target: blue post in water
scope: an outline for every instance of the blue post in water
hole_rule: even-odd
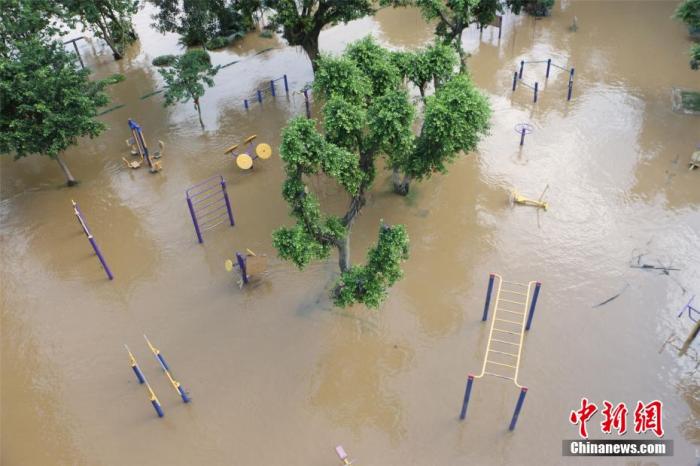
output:
[[[289,90],[287,76],[285,73],[283,76],[284,86],[286,94],[289,94]]]
[[[521,59],[519,74],[519,79],[522,79],[523,71],[525,62],[522,60]]]
[[[198,240],[199,243],[203,243],[203,240],[201,232],[198,223],[194,209],[191,199],[188,197],[187,199],[188,207],[190,211],[194,226]]]
[[[248,284],[248,279],[245,259],[240,253],[236,252],[236,256],[237,260],[241,273],[242,279],[244,284]]]
[[[258,88],[257,93],[258,102],[261,103],[262,103],[262,93]]]
[[[270,83],[271,93],[272,97],[276,97],[275,88],[274,80],[271,80]]]
[[[187,403],[191,401],[191,400],[185,391],[182,387],[179,383],[177,388],[179,392],[184,403]]]
[[[512,89],[514,92],[516,89],[518,77],[518,71],[514,72],[514,75]]]
[[[165,371],[169,371],[170,370],[169,367],[161,354],[160,355],[160,352],[156,353],[156,355],[157,358],[162,367]]]
[[[93,236],[91,235],[88,236],[89,241],[93,248],[109,280],[111,280],[114,278],[112,273],[103,256]]]
[[[222,177],[221,185],[224,199],[226,206],[229,219],[231,227],[232,225],[233,227],[235,223],[231,208],[230,201],[227,193],[226,184]]]
[[[572,96],[573,87],[574,69],[573,67],[570,72],[570,76],[568,86],[567,101],[570,101]]]
[[[156,412],[159,417],[163,417],[164,415],[164,413],[160,404],[156,399],[152,399],[151,402]]]
[[[531,302],[530,308],[528,313],[528,317],[526,325],[525,330],[530,330],[531,324],[534,314],[535,309],[537,302],[538,296],[540,291],[541,283],[536,281],[535,290]]]
[[[137,364],[132,364],[132,368],[136,376],[139,383],[139,384],[143,384],[145,381],[143,374]]]
[[[469,373],[462,407],[460,415],[460,421],[465,419],[471,392],[474,376]]]
[[[308,95],[308,89],[304,89],[303,91],[305,99],[305,103],[307,119],[311,117],[310,111],[310,107]]]
[[[534,100],[535,104],[537,102],[538,94],[538,82],[535,82],[534,87]]]
[[[513,431],[515,429],[519,414],[521,410],[527,391],[527,387],[522,387],[519,396],[511,422],[509,428],[510,431]]]
[[[248,100],[246,99],[244,99],[244,106],[247,111],[249,108]]]
[[[488,317],[488,311],[495,278],[495,274],[490,274],[489,279],[487,291],[487,294],[485,302],[483,315],[482,317],[482,321],[486,321]]]
[[[524,126],[521,130],[521,133],[520,146],[522,146],[524,145],[524,141],[526,132],[526,130]]]
[[[551,58],[547,60],[546,77],[547,78],[548,78],[550,74],[551,62]]]

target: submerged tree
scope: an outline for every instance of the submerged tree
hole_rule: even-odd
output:
[[[115,59],[121,59],[127,46],[136,40],[137,36],[132,25],[132,15],[137,12],[139,0],[60,0],[66,7],[69,15],[76,17],[98,37],[104,40],[110,48]]]
[[[109,99],[103,91],[109,80],[93,81],[87,80],[89,71],[76,69],[73,55],[65,51],[61,42],[45,42],[35,39],[16,43],[14,52],[11,58],[0,57],[0,146],[0,153],[13,154],[16,159],[32,154],[45,155],[57,161],[64,173],[69,187],[77,183],[61,156],[62,152],[70,146],[76,144],[78,138],[88,136],[92,138],[98,135],[105,129],[105,125],[96,118],[98,108],[107,104]]]
[[[319,57],[313,92],[323,100],[323,134],[317,129],[315,121],[303,118],[294,118],[283,132],[280,154],[285,164],[286,179],[283,189],[283,197],[290,205],[296,225],[278,229],[273,235],[273,242],[281,257],[303,268],[312,261],[328,258],[333,248],[338,250],[340,275],[333,292],[335,304],[343,306],[358,302],[374,308],[379,305],[389,287],[401,277],[400,263],[408,257],[408,236],[403,226],[381,226],[376,246],[369,250],[367,264],[353,267],[350,262],[350,236],[353,222],[366,204],[366,195],[375,181],[377,159],[383,156],[389,166],[409,177],[422,178],[435,171],[444,171],[447,164],[460,149],[473,148],[488,124],[489,108],[486,99],[477,92],[466,75],[441,76],[445,81],[434,96],[426,98],[426,122],[417,138],[412,131],[415,113],[407,92],[402,85],[401,73],[390,53],[367,38],[350,46],[341,58]],[[349,197],[348,207],[342,216],[323,214],[319,200],[304,183],[304,177],[322,173],[340,183]]]
[[[272,25],[283,27],[283,35],[290,45],[302,47],[310,59],[314,72],[318,69],[317,60],[319,53],[319,36],[321,31],[325,26],[348,22],[374,13],[375,9],[371,0],[263,0],[263,4],[273,10]]]
[[[217,74],[219,68],[212,65],[209,54],[203,50],[192,50],[176,58],[167,69],[158,69],[165,81],[166,85],[164,96],[165,100],[164,105],[169,106],[179,102],[193,101],[198,113],[200,125],[204,129],[201,113],[201,104],[200,99],[205,93],[205,83],[209,88],[214,85],[213,77]]]
[[[260,6],[260,0],[153,0],[160,10],[152,17],[155,21],[154,26],[161,32],[172,32],[180,34],[182,43],[189,46],[196,45],[202,45],[206,46],[213,40],[228,37],[238,37],[253,27],[252,13]]]
[[[696,70],[700,69],[700,44],[696,44],[692,46],[691,45],[690,56],[691,56],[690,65],[691,69]]]

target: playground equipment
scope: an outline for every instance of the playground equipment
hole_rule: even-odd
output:
[[[533,85],[522,80],[525,64],[536,64],[545,63],[547,64],[545,78],[548,80],[553,66],[556,68],[569,72],[569,79],[567,87],[567,101],[570,101],[572,97],[574,77],[574,68],[568,69],[553,62],[551,58],[546,60],[530,61],[521,60],[519,71],[514,72],[512,91],[515,92],[517,87],[518,82],[534,90],[533,101],[536,103],[538,99],[539,84],[536,80]]]
[[[225,222],[227,217],[231,227],[235,224],[227,191],[225,181],[222,176],[216,175],[201,182],[191,187],[186,190],[186,197],[188,206],[192,219],[197,237],[199,243],[203,243],[202,232],[209,230]]]
[[[251,135],[241,143],[232,145],[224,151],[224,154],[231,154],[235,159],[237,166],[244,170],[252,169],[254,160],[259,158],[263,160],[270,158],[272,154],[272,150],[269,144],[265,143],[258,144],[253,152],[253,142],[257,137],[257,135]],[[246,146],[243,152],[239,152],[239,146]]]
[[[492,26],[498,28],[498,39],[501,39],[502,31],[503,20],[503,16],[501,15],[496,15],[492,22],[488,24],[484,25],[480,25],[479,30],[480,28],[480,32],[483,32],[485,26]]]
[[[337,445],[335,449],[336,453],[341,461],[342,461],[342,465],[350,465],[354,463],[349,459],[349,458],[343,447],[341,445]]]
[[[694,322],[698,322],[699,321],[692,316],[697,313],[700,317],[700,310],[692,306],[692,303],[696,295],[693,295],[688,302],[681,309],[677,317],[680,318],[687,309],[688,313],[688,318]]]
[[[64,45],[71,44],[72,44],[81,66],[81,69],[85,69],[85,66],[81,56],[78,48],[76,42],[80,40],[85,40],[85,36],[81,36],[69,40],[64,42]]]
[[[520,123],[515,125],[514,129],[515,129],[516,133],[520,134],[520,146],[524,146],[525,135],[531,133],[535,130],[534,129],[533,125],[526,123]]]
[[[156,412],[159,417],[163,417],[164,415],[161,404],[152,388],[145,377],[143,373],[139,367],[137,362],[134,356],[131,352],[125,343],[125,347],[129,355],[130,359],[130,364],[137,378],[138,384],[145,384],[148,391],[150,400]]]
[[[548,207],[548,203],[542,200],[545,194],[548,189],[548,185],[546,185],[543,191],[540,196],[537,200],[530,199],[520,195],[516,190],[511,191],[511,198],[512,202],[522,205],[532,206],[546,211]]]
[[[300,92],[304,94],[306,114],[307,118],[311,118],[309,93],[311,90],[311,86],[307,84]]]
[[[133,162],[129,162],[123,158],[128,168],[136,169],[140,167],[142,162],[146,162],[151,173],[156,173],[162,169],[161,163],[158,161],[153,161],[150,153],[145,141],[141,127],[132,119],[128,119],[128,125],[131,131],[132,137],[126,141],[128,146],[130,147],[131,155],[141,157],[141,162],[137,163]],[[164,143],[159,140],[159,146],[160,150],[153,158],[160,158],[164,148]]]
[[[176,391],[181,398],[184,403],[190,402],[191,400],[186,392],[179,382],[175,380],[170,371],[170,369],[165,360],[158,349],[154,347],[146,336],[145,334],[144,337],[150,349],[153,353],[167,377],[169,381]]]
[[[696,149],[693,153],[690,158],[689,165],[689,170],[693,170],[699,167],[700,165],[700,144],[696,145]]]
[[[262,274],[267,268],[267,255],[258,255],[249,249],[246,249],[246,256],[236,251],[236,264],[230,259],[225,260],[225,268],[227,272],[232,272],[234,268],[238,268],[242,279],[238,282],[240,287],[249,283],[249,281],[253,276]]]
[[[74,213],[83,231],[87,237],[104,270],[109,280],[111,280],[114,278],[112,273],[103,256],[100,249],[91,233],[84,217],[77,203],[73,200],[70,200],[72,204]]]
[[[492,273],[489,277],[488,285],[482,320],[487,321],[492,294],[495,287],[495,299],[493,317],[491,325],[482,369],[479,375],[468,374],[467,385],[460,415],[460,421],[465,419],[473,383],[475,379],[481,378],[487,375],[508,380],[512,380],[520,392],[508,430],[514,430],[528,389],[518,382],[519,365],[521,361],[524,333],[530,329],[541,286],[541,282],[531,281],[526,284],[522,283],[505,281],[500,275]],[[500,296],[505,293],[506,299]],[[497,286],[493,287],[497,278]]]
[[[278,81],[283,80],[284,88],[286,94],[289,95],[289,87],[286,73],[283,76],[269,81],[269,87],[264,89],[257,89],[253,95],[249,97],[244,99],[244,107],[247,111],[251,105],[248,105],[254,101],[256,101],[262,105],[264,95],[269,93],[271,97],[275,98],[277,94],[275,84]]]

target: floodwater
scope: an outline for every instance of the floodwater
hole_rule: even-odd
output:
[[[385,171],[352,232],[353,260],[360,262],[381,221],[406,224],[411,237],[411,256],[404,266],[405,274],[379,311],[333,308],[326,296],[337,271],[335,258],[300,271],[275,258],[270,233],[290,220],[279,190],[284,176],[277,151],[284,122],[305,110],[299,94],[243,109],[242,99],[267,80],[287,74],[294,91],[312,79],[311,66],[301,51],[251,33],[242,43],[212,54],[216,63],[240,62],[221,71],[202,101],[206,131],[201,130],[191,103],[163,109],[161,95],[139,99],[162,84],[150,62],[157,54],[178,52],[177,38],[149,31],[149,8],[136,17],[141,40],[117,63],[97,40],[80,43],[84,59],[98,78],[118,71],[128,78],[111,90],[116,110],[101,117],[110,129],[94,140],[82,140],[64,156],[81,185],[66,189],[57,163],[38,157],[0,161],[2,172],[2,404],[1,461],[3,465],[337,465],[333,447],[341,443],[359,465],[556,464],[697,464],[700,445],[700,378],[693,357],[678,358],[670,346],[658,351],[671,334],[684,338],[693,323],[677,312],[700,288],[700,173],[687,171],[687,160],[700,138],[700,119],[671,111],[671,88],[699,88],[700,75],[687,67],[689,42],[682,25],[670,18],[676,2],[558,2],[550,19],[507,16],[500,41],[496,30],[469,30],[464,39],[473,79],[490,97],[494,110],[491,134],[480,144],[478,153],[462,157],[446,174],[415,185],[408,199],[391,195]],[[466,422],[457,421],[467,373],[480,371],[489,327],[479,321],[489,272],[517,281],[541,280],[543,286],[533,326],[526,338],[519,379],[529,390],[515,433],[507,430],[518,390],[509,380],[477,379]],[[578,436],[567,417],[584,396],[597,403],[663,400],[665,438],[674,440],[675,456],[645,460],[562,458],[560,441]],[[413,49],[430,42],[433,31],[416,10],[384,10],[375,16],[323,31],[320,48],[334,54],[369,32],[388,47]],[[205,232],[203,246],[197,243],[185,201],[184,189],[217,173],[226,178],[237,225]],[[161,174],[122,168],[130,116],[143,125],[149,145],[167,143]],[[271,256],[268,273],[252,286],[240,290],[223,261],[246,248]],[[574,99],[565,102],[567,72],[557,71],[545,81],[543,65],[527,65],[523,79],[543,85],[537,105],[524,86],[511,93],[512,74],[520,60],[550,59],[566,68],[575,66]],[[222,149],[253,133],[273,147],[274,157],[242,173]],[[70,199],[76,199],[116,277],[108,282],[72,214]],[[158,419],[130,369],[124,343],[131,348],[162,403],[166,417]],[[142,340],[144,332],[160,350],[194,401],[184,406]],[[511,188],[536,199],[547,184],[548,212],[508,204]],[[321,180],[312,180],[330,209],[340,209],[345,201],[336,188]],[[642,254],[641,262],[678,268],[668,274],[629,267]],[[522,148],[513,127],[522,121],[535,126]],[[588,424],[593,437],[601,437],[598,417]],[[568,30],[575,15],[579,31]],[[623,291],[616,300],[594,306]]]

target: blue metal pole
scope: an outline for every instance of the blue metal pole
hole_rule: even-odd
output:
[[[157,358],[162,367],[165,371],[170,371],[170,369],[160,352],[159,351],[156,355]]]
[[[244,99],[244,106],[247,111],[249,108],[248,100],[246,99]]]
[[[93,248],[109,280],[111,280],[114,278],[112,273],[103,256],[94,238],[91,234],[90,236],[88,236],[89,241]]]
[[[573,87],[574,69],[572,66],[570,73],[570,76],[568,86],[567,101],[570,101],[572,96]]]
[[[164,415],[164,413],[160,404],[157,400],[151,400],[151,402],[153,406],[159,417],[163,417]]]
[[[488,311],[494,282],[495,276],[494,274],[490,274],[489,279],[487,291],[487,294],[485,302],[483,315],[482,317],[482,321],[486,321],[488,317]]]
[[[191,401],[191,400],[184,390],[181,385],[178,385],[178,392],[179,392],[184,403],[187,403]]]
[[[538,94],[538,82],[535,82],[534,87],[534,100],[535,104],[537,102]]]
[[[519,74],[519,79],[522,79],[523,71],[525,62],[523,61],[525,60],[521,60]]]
[[[551,58],[547,60],[546,77],[547,78],[548,78],[550,74],[551,62]]]
[[[202,236],[196,216],[192,202],[190,198],[188,196],[187,201],[188,205],[191,215],[196,233],[198,240],[199,243],[203,243],[203,239]]]
[[[535,309],[537,302],[538,296],[540,291],[541,283],[536,281],[535,289],[528,314],[528,319],[526,325],[525,330],[530,330],[531,324],[534,314]]]
[[[473,374],[469,374],[467,383],[462,407],[460,415],[460,421],[465,419],[471,392],[474,378]]]
[[[514,74],[512,90],[515,91],[516,89],[518,77],[518,73],[517,70]]]
[[[275,88],[274,80],[271,80],[270,83],[271,93],[272,97],[276,97]]]
[[[143,374],[137,364],[132,364],[132,368],[136,376],[139,383],[139,384],[143,384],[145,381]]]
[[[515,429],[519,414],[521,410],[527,391],[527,387],[522,387],[519,396],[511,422],[509,428],[510,431],[513,431]]]
[[[262,94],[260,90],[258,88],[257,92],[257,96],[259,104],[260,103],[262,103]]]
[[[222,178],[221,184],[223,195],[227,210],[228,216],[230,221],[230,225],[233,226],[235,225],[234,218],[232,212],[229,198],[227,193],[226,184],[224,180]]]
[[[284,85],[286,94],[289,94],[289,90],[287,76],[285,73],[283,76]]]
[[[245,259],[240,253],[236,252],[236,256],[239,267],[241,271],[241,274],[244,285],[248,283],[248,279]]]
[[[524,142],[526,131],[524,127],[521,129],[521,133],[520,146],[523,146],[524,144]]]

